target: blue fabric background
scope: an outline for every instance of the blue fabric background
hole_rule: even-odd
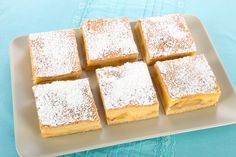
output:
[[[11,87],[9,63],[9,44],[11,40],[18,36],[30,33],[75,27],[79,27],[81,22],[87,19],[102,17],[114,17],[127,16],[130,20],[134,20],[140,17],[149,16],[155,16],[176,12],[196,15],[200,17],[202,21],[205,25],[209,33],[234,86],[236,85],[236,29],[236,22],[235,18],[236,12],[234,0],[228,1],[206,1],[200,0],[196,1],[178,0],[147,0],[143,1],[131,0],[63,0],[59,1],[53,0],[29,1],[25,0],[13,1],[8,1],[0,0],[0,156],[18,156],[15,148]],[[230,157],[236,156],[236,125],[228,126],[187,133],[152,139],[114,146],[83,152],[67,155],[64,156],[92,157],[93,156],[135,156],[139,157],[143,156],[178,157],[195,157],[214,156],[218,157],[225,156]]]

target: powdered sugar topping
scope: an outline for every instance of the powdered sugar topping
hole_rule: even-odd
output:
[[[29,34],[29,41],[31,52],[32,67],[35,69],[33,71],[35,76],[40,77],[44,77],[57,76],[67,74],[81,69],[79,61],[79,59],[76,40],[75,36],[75,32],[72,30],[62,30],[58,31]]]
[[[204,55],[195,55],[197,56],[186,57],[179,59],[178,59],[167,61],[160,62],[160,61],[156,62],[156,67],[157,65],[160,71],[161,75],[161,76],[164,81],[164,82],[167,87],[169,93],[172,98],[178,98],[191,95],[200,94],[206,94],[215,93],[219,88],[216,83],[216,79],[214,74],[209,65]]]
[[[82,26],[82,30],[84,34],[86,49],[89,55],[89,59],[94,60],[110,58],[114,57],[123,56],[130,54],[137,54],[138,52],[136,45],[134,41],[130,25],[127,18],[118,18],[116,19],[105,19],[89,20],[85,23]]]
[[[151,105],[158,102],[155,90],[153,86],[147,66],[144,62],[136,62],[132,63],[127,63],[121,66],[115,67],[107,67],[95,70],[98,77],[99,85],[101,92],[104,98],[104,104],[107,109],[111,109],[120,108],[124,107],[128,105]]]
[[[138,20],[141,22],[142,32],[143,30],[145,40],[147,43],[148,50],[151,57],[155,57],[166,56],[178,53],[182,53],[195,52],[196,50],[196,46],[191,34],[184,19],[181,15],[177,14],[169,14],[171,15],[166,15],[158,17],[152,17]]]
[[[33,89],[36,101],[36,105],[39,118],[41,124],[51,126],[65,125],[70,123],[77,122],[85,120],[95,120],[97,115],[96,116],[96,111],[92,94],[89,85],[88,79],[79,79],[81,80],[67,81],[56,81],[50,84],[45,84],[33,86]]]

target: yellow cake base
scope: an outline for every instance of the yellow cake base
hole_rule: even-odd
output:
[[[79,122],[66,125],[59,126],[53,127],[47,126],[40,124],[40,128],[42,137],[47,138],[47,137],[51,137],[65,135],[76,133],[89,131],[92,130],[100,129],[101,127],[99,120],[94,120],[96,121],[81,121]]]
[[[68,74],[52,77],[38,77],[33,75],[32,79],[34,84],[47,83],[54,81],[61,80],[71,80],[79,78],[79,77],[82,72],[83,71],[75,71],[77,72],[73,72]]]
[[[130,105],[123,108],[114,109],[106,110],[105,111],[107,123],[108,125],[117,124],[121,123],[134,121],[146,119],[157,117],[158,117],[159,113],[159,107],[157,104],[153,104],[153,105],[133,106]]]

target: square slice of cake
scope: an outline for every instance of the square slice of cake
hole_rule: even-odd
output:
[[[78,78],[82,71],[80,64],[78,51],[77,48],[77,44],[74,30],[61,30],[57,31],[48,32],[29,34],[29,48],[30,52],[32,69],[33,83],[36,84],[44,82],[48,82],[58,80],[73,79]]]
[[[88,79],[78,79],[80,80],[59,81],[55,81],[49,84],[37,85],[33,86],[33,90],[35,98],[41,133],[43,137],[49,137],[70,134],[79,132],[83,132],[97,129],[101,128],[100,120],[93,97],[92,93],[90,88]]]
[[[127,17],[122,18],[108,19],[104,19],[88,20],[81,26],[82,42],[83,51],[86,59],[86,67],[99,67],[107,65],[116,65],[122,63],[126,61],[132,61],[137,59],[139,53],[136,45],[134,40],[130,24]]]
[[[179,14],[169,14],[171,15],[166,15],[158,17],[151,17],[138,20],[135,27],[136,33],[138,37],[143,56],[148,65],[153,64],[157,61],[173,59],[181,57],[186,56],[192,55],[196,50],[195,42],[187,25],[183,16]]]
[[[211,106],[215,106],[219,98],[221,93],[220,88],[216,80],[215,76],[204,55],[198,55],[194,56],[190,56],[178,59],[166,61],[157,61],[154,66],[154,72],[157,86],[162,102],[164,106],[165,112],[168,115],[178,113],[191,111]]]
[[[135,62],[133,63],[125,63],[124,65],[115,67],[107,67],[101,68],[96,70],[96,73],[100,91],[101,96],[103,104],[108,125],[138,120],[151,118],[159,116],[159,104],[157,98],[156,92],[153,85],[147,66],[144,62]]]

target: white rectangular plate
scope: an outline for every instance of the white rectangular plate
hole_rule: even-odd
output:
[[[231,124],[236,122],[236,94],[229,80],[204,27],[198,18],[188,15],[184,16],[196,42],[198,53],[203,53],[207,58],[217,78],[222,90],[222,95],[218,104],[217,107],[214,107],[187,113],[170,116],[165,116],[162,107],[160,109],[160,114],[159,118],[111,126],[106,125],[101,103],[97,89],[97,84],[94,77],[93,72],[83,72],[83,77],[89,76],[90,80],[91,86],[102,122],[102,129],[95,131],[45,139],[41,137],[39,127],[35,104],[35,103],[32,91],[31,68],[28,47],[27,36],[22,36],[14,39],[10,46],[10,60],[11,70],[12,90],[14,114],[15,139],[18,152],[21,156],[27,156],[31,157],[36,156],[52,156],[87,150],[112,145],[161,136],[202,129]],[[79,52],[81,52],[81,47],[79,46]]]

